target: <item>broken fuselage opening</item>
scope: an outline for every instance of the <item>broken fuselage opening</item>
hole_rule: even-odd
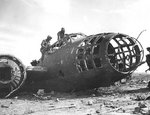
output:
[[[89,70],[94,69],[102,68],[108,62],[113,68],[119,72],[124,72],[129,73],[135,70],[141,62],[141,61],[143,58],[144,52],[143,54],[143,49],[141,45],[136,39],[123,34],[107,33],[104,33],[100,34],[88,36],[85,40],[84,39],[78,47],[77,51],[76,52],[76,63],[78,71],[81,72]]]
[[[132,71],[136,69],[143,58],[144,53],[143,50],[143,49],[141,45],[136,39],[123,34],[118,34],[113,37],[112,38],[109,43],[108,46],[107,50],[109,61],[112,67],[118,71],[121,72],[128,72]]]
[[[103,39],[103,37],[100,33],[100,35],[94,35],[96,36],[92,35],[87,37],[89,38],[87,38],[81,42],[81,43],[78,47],[76,53],[77,57],[76,55],[76,66],[79,72],[80,72],[86,71],[98,68],[101,68],[102,67],[101,62],[101,58],[102,58],[100,54],[100,48],[101,50],[100,46]]]

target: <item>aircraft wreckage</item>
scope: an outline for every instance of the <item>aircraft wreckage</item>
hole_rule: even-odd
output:
[[[134,71],[142,62],[144,54],[144,51],[139,41],[136,39],[127,35],[119,33],[102,33],[94,35],[87,36],[83,34],[79,33],[71,33],[73,34],[68,34],[69,38],[68,43],[64,44],[60,46],[58,42],[54,43],[52,46],[51,51],[47,51],[44,55],[44,60],[39,59],[37,66],[29,66],[25,67],[21,61],[15,57],[10,55],[0,55],[0,95],[3,97],[9,97],[17,91],[25,90],[36,91],[39,89],[44,89],[47,91],[61,91],[65,92],[96,88],[101,87],[109,86],[122,79],[125,78],[134,72]]]

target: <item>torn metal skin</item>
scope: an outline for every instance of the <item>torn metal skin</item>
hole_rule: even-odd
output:
[[[35,91],[39,89],[44,89],[47,91],[61,91],[65,92],[82,90],[95,88],[108,86],[124,78],[133,73],[136,68],[142,63],[144,52],[142,47],[138,40],[134,38],[124,34],[116,33],[102,33],[94,35],[87,36],[83,34],[79,33],[67,34],[68,42],[64,43],[60,46],[58,42],[54,43],[50,49],[44,54],[44,58],[42,61],[41,58],[36,66],[30,66],[25,68],[21,62],[16,58],[12,56],[8,55],[0,55],[0,61],[4,63],[3,60],[10,60],[11,63],[7,63],[12,69],[10,73],[8,78],[0,77],[0,91],[3,92],[7,91],[7,93],[3,96],[8,97],[22,86],[21,90],[28,90]],[[1,73],[5,71],[2,71],[0,66]],[[11,74],[14,72],[16,74]]]

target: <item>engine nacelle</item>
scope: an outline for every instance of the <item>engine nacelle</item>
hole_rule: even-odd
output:
[[[26,71],[25,67],[20,60],[15,57],[11,55],[0,55],[0,97],[6,97],[6,98],[8,97],[18,90],[23,84],[26,78]]]

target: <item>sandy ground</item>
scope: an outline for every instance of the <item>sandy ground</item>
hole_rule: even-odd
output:
[[[113,86],[102,88],[100,88],[96,90],[90,90],[71,93],[61,93],[52,91],[52,92],[44,94],[43,96],[37,96],[36,94],[22,93],[12,98],[8,99],[0,99],[0,115],[150,115],[150,101],[148,97],[150,96],[150,91],[147,87],[148,82],[150,79],[150,74],[140,73],[134,73],[131,80],[125,83],[121,84],[117,84]]]

